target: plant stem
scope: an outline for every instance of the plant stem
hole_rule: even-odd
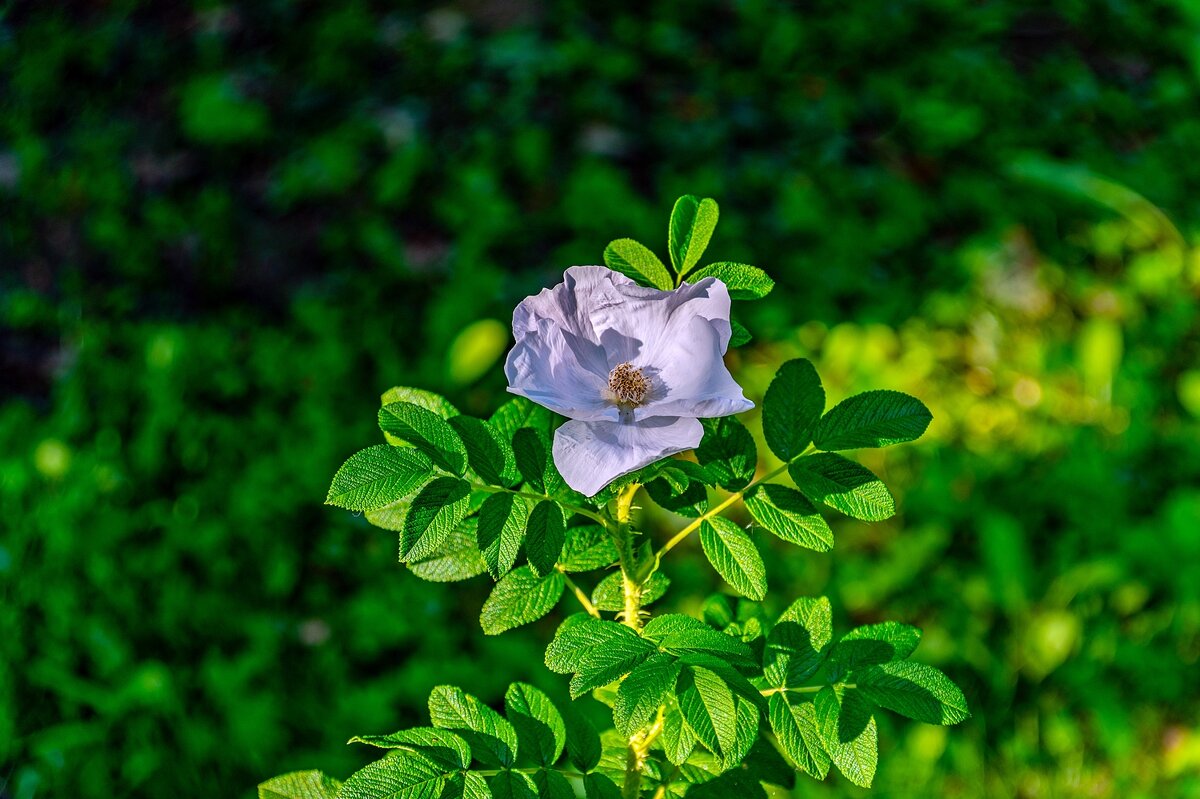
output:
[[[694,520],[683,528],[662,547],[656,555],[660,558],[684,540],[693,532],[699,528],[703,522],[719,514],[728,507],[745,496],[750,491],[762,483],[774,478],[786,471],[792,462],[812,450],[811,444],[804,452],[751,482],[744,488],[733,493],[723,501]]]
[[[821,685],[817,686],[789,687],[780,687],[768,689],[759,692],[764,696],[769,696],[778,693],[794,693],[799,694],[816,693],[826,686]],[[837,683],[847,689],[857,689],[857,683]]]
[[[595,618],[601,618],[598,610],[588,597],[570,577],[566,573],[560,566],[558,569],[563,576],[564,581],[566,585],[574,594],[577,599],[588,613]]]
[[[640,485],[633,483],[621,490],[616,500],[617,544],[621,557],[622,581],[624,604],[622,615],[622,622],[636,631],[640,631],[640,623],[642,592],[642,584],[632,572],[634,555],[633,536],[630,522],[633,499]]]

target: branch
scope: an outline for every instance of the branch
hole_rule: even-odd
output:
[[[565,570],[558,566],[558,570],[562,575],[566,585],[572,590],[577,599],[588,613],[595,618],[601,618],[600,614],[598,610],[589,598],[567,574]]]

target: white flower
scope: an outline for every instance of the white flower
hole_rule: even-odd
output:
[[[640,286],[621,274],[600,266],[569,267],[561,284],[525,299],[514,311],[513,329],[516,342],[504,365],[510,392],[524,396],[570,419],[554,433],[553,460],[569,486],[590,497],[614,479],[670,455],[696,447],[704,432],[698,419],[736,414],[752,407],[722,361],[731,337],[729,292],[723,283],[711,277],[669,292]]]

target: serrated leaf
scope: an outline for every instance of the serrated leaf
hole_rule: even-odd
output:
[[[668,697],[664,712],[664,719],[663,730],[661,738],[665,755],[669,761],[678,766],[686,761],[692,753],[697,742],[695,735],[684,720],[676,698],[672,695]]]
[[[709,561],[721,577],[742,595],[760,601],[765,597],[767,586],[765,567],[760,554],[749,536],[735,523],[723,517],[714,516],[702,523],[699,531],[702,548]]]
[[[513,447],[516,465],[521,477],[536,491],[549,494],[553,481],[548,479],[552,468],[551,447],[546,433],[531,428],[525,427],[517,430],[513,437]]]
[[[621,791],[609,777],[598,773],[585,774],[584,781],[585,799],[622,799]]]
[[[495,635],[542,618],[559,602],[564,589],[563,574],[553,570],[543,577],[536,576],[527,565],[512,570],[497,582],[481,610],[480,623],[486,635]]]
[[[385,445],[375,445],[367,448],[351,456],[336,473],[326,499],[326,504],[357,511],[372,511],[399,501],[414,491],[433,475],[433,466],[429,458],[417,450],[403,449]]]
[[[810,502],[800,492],[783,485],[766,483],[758,486],[743,498],[746,508],[756,522],[783,540],[820,552],[828,551],[833,545],[833,534],[827,523]]]
[[[464,443],[449,422],[431,411],[408,402],[397,402],[385,406],[378,411],[378,419],[381,430],[402,441],[410,444],[424,453],[439,467],[459,477],[466,471],[467,453]]]
[[[857,627],[842,636],[831,651],[831,657],[838,662],[844,672],[868,666],[903,660],[914,652],[921,640],[921,630],[911,625],[891,621]]]
[[[732,300],[756,300],[766,296],[774,288],[775,282],[760,268],[745,264],[730,262],[716,262],[697,269],[687,276],[688,283],[695,283],[707,277],[714,277],[723,282],[728,289]]]
[[[505,696],[506,716],[517,732],[521,756],[538,765],[549,766],[557,762],[565,746],[566,736],[565,723],[557,708],[548,696],[534,686],[518,682],[509,686]]]
[[[857,691],[836,689],[827,685],[815,696],[814,703],[822,745],[839,771],[853,783],[861,787],[871,787],[878,760],[877,727],[870,706]]]
[[[434,688],[430,695],[428,704],[432,724],[436,727],[455,731],[466,740],[475,758],[488,765],[504,768],[512,766],[518,754],[518,743],[515,730],[509,722],[485,704],[454,686],[442,685]]]
[[[624,589],[621,571],[614,571],[602,580],[594,589],[591,598],[593,603],[599,610],[616,612],[624,610]],[[645,607],[660,599],[666,592],[670,585],[670,580],[661,572],[656,572],[642,587],[641,605]]]
[[[531,777],[521,772],[505,770],[488,777],[488,786],[494,799],[538,799],[537,788]]]
[[[654,502],[664,509],[683,516],[693,518],[700,516],[708,510],[708,496],[704,483],[695,481],[678,481],[673,484],[665,477],[660,477],[645,484],[646,492]]]
[[[749,330],[743,325],[736,320],[730,319],[731,331],[731,336],[729,344],[729,348],[737,348],[745,345],[752,341],[753,337]]]
[[[564,719],[566,731],[566,748],[570,762],[581,772],[586,773],[595,768],[601,757],[601,744],[599,736],[592,724],[574,706],[568,706],[564,713]]]
[[[493,795],[484,776],[477,772],[467,772],[451,773],[447,778],[447,785],[436,799],[493,799]]]
[[[850,397],[831,409],[818,423],[813,436],[813,444],[820,450],[842,450],[866,447],[881,447],[914,440],[924,433],[932,419],[932,414],[920,400],[901,392],[886,390],[876,390]]]
[[[546,651],[546,666],[557,673],[576,673],[570,684],[571,698],[576,698],[591,690],[615,681],[655,653],[655,646],[622,624],[577,615],[564,621]]]
[[[539,430],[548,435],[552,432],[554,418],[554,414],[546,408],[531,401],[524,397],[514,397],[499,407],[488,420],[489,424],[507,440],[512,441],[517,430],[524,428]]]
[[[820,668],[825,659],[832,637],[832,608],[827,597],[812,598],[802,597],[794,602],[781,616],[768,635],[763,656],[764,676],[770,685],[777,688],[799,687]]]
[[[496,486],[508,486],[516,479],[515,459],[510,442],[488,423],[482,420],[467,416],[459,415],[449,419],[448,423],[458,435],[465,447],[468,465],[486,483]]]
[[[874,703],[912,719],[932,724],[950,725],[959,723],[970,716],[965,698],[961,690],[944,673],[933,667],[909,661],[896,661],[869,667],[857,672],[855,677],[859,690]]]
[[[515,564],[525,533],[528,516],[528,505],[524,499],[508,492],[500,492],[490,495],[483,503],[479,512],[476,543],[490,575],[497,580],[510,571]]]
[[[803,453],[811,441],[813,432],[821,417],[825,404],[825,393],[818,374],[808,359],[794,359],[784,363],[779,369],[764,395],[762,415],[763,433],[769,448],[783,461],[790,461]]]
[[[735,735],[733,745],[726,750],[722,758],[722,768],[729,770],[741,765],[754,743],[758,739],[760,714],[757,704],[738,694],[735,698]]]
[[[459,415],[459,411],[445,398],[432,392],[422,389],[409,387],[397,386],[388,390],[381,395],[381,407],[398,402],[407,402],[421,407],[434,413],[444,419]]]
[[[592,524],[567,529],[566,542],[559,563],[560,567],[567,572],[580,572],[589,571],[610,566],[618,560],[619,554],[609,532],[602,525]]]
[[[660,649],[677,654],[693,652],[711,655],[737,666],[751,666],[756,662],[752,650],[742,641],[715,629],[698,619],[680,614],[664,614],[651,619],[641,631],[644,637],[657,643]]]
[[[535,574],[545,575],[553,571],[560,555],[565,541],[565,521],[560,506],[552,501],[547,500],[536,503],[527,522],[525,537],[525,549],[529,564]]]
[[[851,517],[867,521],[882,521],[895,515],[895,501],[884,483],[868,469],[835,453],[822,452],[799,459],[790,465],[789,474],[803,493],[810,498],[824,503]]]
[[[532,774],[532,778],[536,787],[539,799],[576,799],[576,794],[569,781],[559,772],[546,769],[540,769]]]
[[[698,461],[705,469],[711,483],[715,483],[730,491],[742,490],[753,478],[757,463],[757,448],[751,435],[742,423],[732,416],[714,419],[703,419],[704,435],[695,452]]]
[[[402,749],[416,752],[423,755],[444,771],[460,770],[469,768],[472,761],[472,754],[468,743],[460,736],[452,731],[430,727],[418,727],[383,735],[354,736],[348,743],[361,743],[385,749]]]
[[[454,529],[463,521],[469,509],[470,486],[464,481],[454,477],[444,476],[435,479],[424,486],[413,499],[405,516],[400,535],[399,549],[401,562],[423,559],[435,553]]]
[[[258,799],[335,799],[341,784],[338,780],[324,775],[321,771],[311,770],[293,772],[278,776],[264,782],[258,786]]]
[[[609,268],[622,274],[642,285],[664,290],[674,289],[674,282],[671,275],[658,257],[649,249],[633,239],[623,238],[611,242],[604,250],[604,262]]]
[[[427,758],[414,752],[398,750],[393,755],[371,763],[353,774],[338,790],[337,799],[438,799],[445,784],[445,773]]]
[[[478,549],[476,538],[476,519],[472,518],[465,520],[449,534],[435,551],[419,559],[409,560],[407,566],[412,573],[422,579],[434,582],[450,582],[466,580],[483,573],[486,569],[486,565]]]
[[[615,727],[623,735],[630,737],[647,724],[662,703],[664,694],[673,689],[682,667],[673,656],[663,653],[654,655],[631,671],[619,685],[613,709]]]
[[[717,203],[709,198],[699,200],[691,195],[684,195],[677,200],[673,208],[670,220],[668,241],[671,261],[676,271],[682,279],[694,267],[707,247],[718,220],[719,212]]]
[[[821,742],[814,703],[810,701],[792,701],[782,692],[770,696],[768,706],[768,716],[771,727],[784,751],[796,767],[819,780],[823,780],[828,772],[831,761]]]
[[[711,670],[692,665],[680,679],[678,697],[679,707],[685,721],[700,743],[719,757],[734,746],[736,734],[736,708],[733,693],[721,677]]]

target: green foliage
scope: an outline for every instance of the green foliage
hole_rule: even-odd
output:
[[[707,265],[691,272],[687,275],[688,281],[694,283],[707,277],[714,277],[726,285],[733,300],[754,300],[764,298],[774,287],[774,281],[769,278],[763,270],[751,265],[728,262],[720,262]]]
[[[800,456],[811,442],[814,429],[825,407],[825,393],[815,369],[807,359],[796,359],[782,364],[763,397],[763,434],[771,450],[784,461],[790,461]]]
[[[829,411],[818,423],[813,434],[813,443],[820,450],[841,450],[865,447],[880,447],[914,440],[924,433],[933,417],[928,409],[916,398],[894,391],[877,390],[866,392],[843,401]]]
[[[653,252],[641,244],[631,239],[619,239],[610,243],[604,250],[604,262],[608,267],[625,275],[642,284],[665,290],[672,289],[674,281],[667,269]]]
[[[746,507],[756,522],[783,540],[821,552],[828,551],[833,545],[833,534],[829,526],[803,494],[786,486],[768,483],[759,485],[745,497]]]
[[[430,461],[418,451],[406,451],[383,445],[376,445],[357,453],[346,461],[335,476],[328,492],[326,503],[351,510],[376,510],[404,498],[427,480],[431,469]]]
[[[685,195],[677,200],[671,214],[669,229],[669,248],[672,265],[680,278],[686,278],[707,247],[718,220],[718,207],[716,202],[709,198],[700,200],[690,195]]]
[[[397,402],[383,406],[378,413],[380,429],[388,436],[389,443],[405,442],[421,450],[440,468],[452,474],[460,476],[464,473],[467,462],[467,450],[461,438],[449,422],[429,410],[408,402]]]
[[[868,521],[883,521],[895,515],[895,502],[885,484],[866,468],[835,453],[814,453],[795,461],[789,466],[789,473],[799,489],[807,496],[820,501],[852,517]]]
[[[765,597],[767,588],[766,573],[762,558],[750,537],[735,523],[723,517],[712,517],[701,524],[699,535],[704,553],[718,574],[742,595],[755,600],[761,600]]]
[[[258,790],[259,799],[334,799],[337,795],[342,783],[317,771],[301,771],[278,776],[259,785]]]
[[[564,589],[563,575],[553,570],[540,578],[529,566],[522,566],[507,573],[497,582],[481,611],[480,620],[485,633],[492,635],[532,622],[544,616],[558,603]]]

